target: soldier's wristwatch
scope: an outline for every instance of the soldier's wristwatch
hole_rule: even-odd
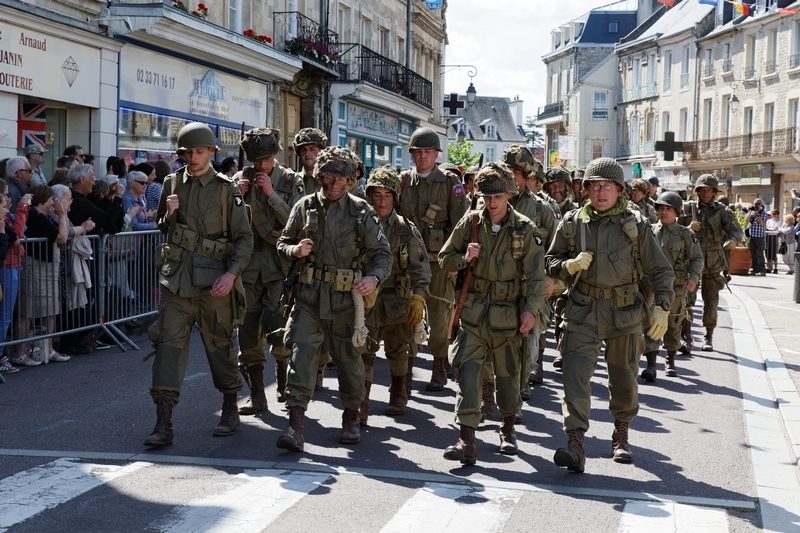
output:
[[[661,308],[665,311],[669,312],[670,310],[670,304],[666,301],[659,304]]]

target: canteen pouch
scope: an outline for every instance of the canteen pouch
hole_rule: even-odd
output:
[[[179,246],[172,243],[166,242],[161,243],[161,253],[163,258],[165,262],[179,262],[183,259],[184,249]]]
[[[337,269],[336,274],[334,280],[334,290],[338,292],[350,292],[352,288],[353,284],[354,276],[354,271],[351,269]]]
[[[314,269],[312,263],[304,263],[301,267],[297,275],[297,279],[298,283],[309,285],[313,283],[314,279]]]
[[[626,286],[624,287],[615,287],[613,290],[612,301],[614,310],[623,309],[632,306],[636,303],[636,295],[638,291],[632,286]]]
[[[424,229],[427,234],[426,242],[429,252],[438,253],[443,247],[446,239],[445,236],[445,232],[443,229],[428,228]]]
[[[410,277],[404,275],[398,274],[395,279],[395,291],[398,297],[406,300],[411,299],[411,282]]]
[[[512,301],[516,300],[516,299],[519,294],[519,280],[506,281],[508,282],[496,281],[491,283],[490,298],[491,300]]]

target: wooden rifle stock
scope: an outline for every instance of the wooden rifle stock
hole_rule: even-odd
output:
[[[477,257],[472,259],[468,265],[459,296],[458,300],[451,313],[448,331],[448,337],[450,341],[455,340],[458,331],[460,318],[471,281],[473,277],[475,268],[477,261]],[[479,213],[477,210],[477,196],[473,195],[471,208],[472,218],[472,229],[470,243],[477,243],[479,231]]]
[[[244,150],[242,145],[240,141],[238,163],[238,169],[241,170],[244,168]],[[245,122],[242,122],[240,140],[243,141],[245,136]]]

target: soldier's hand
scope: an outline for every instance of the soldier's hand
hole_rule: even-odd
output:
[[[465,256],[466,263],[470,263],[472,259],[476,259],[479,257],[482,245],[478,243],[469,243],[467,249]]]
[[[261,188],[267,197],[271,197],[274,192],[270,176],[265,173],[258,173],[255,183],[257,186]]]
[[[364,296],[371,294],[377,287],[378,281],[375,276],[371,275],[364,277],[354,284],[354,287],[359,295]]]
[[[591,264],[593,257],[592,252],[581,252],[573,259],[565,261],[564,266],[569,274],[573,275],[577,272],[588,269]]]
[[[170,216],[174,213],[174,211],[180,208],[180,203],[179,198],[177,194],[167,196],[166,200],[167,210],[167,215]]]
[[[447,271],[446,274],[446,279],[452,278],[457,276],[458,275],[458,271]]]
[[[693,292],[697,286],[697,281],[690,279],[689,279],[684,283],[684,288],[689,292]]]
[[[669,312],[657,306],[653,310],[651,319],[650,320],[650,327],[646,335],[651,339],[656,340],[660,340],[666,332],[668,328],[668,324]]]
[[[730,251],[736,248],[736,241],[730,240],[726,240],[723,245],[723,247],[726,251]]]
[[[532,330],[536,323],[536,319],[533,314],[529,311],[524,311],[521,316],[520,333],[526,333]]]
[[[549,299],[552,296],[554,288],[554,281],[551,277],[547,276],[545,276],[545,293],[544,295],[545,299]]]
[[[212,287],[210,294],[215,297],[221,297],[229,294],[234,284],[236,276],[229,272],[227,272],[217,279]]]
[[[313,248],[314,243],[312,239],[304,238],[293,248],[292,252],[292,256],[300,258],[308,256],[311,252]]]
[[[701,228],[701,223],[698,221],[692,221],[689,226],[690,229],[695,232],[699,232]]]
[[[420,295],[414,294],[407,310],[407,321],[412,327],[418,325],[422,321],[426,300]]]
[[[240,191],[243,196],[245,195],[249,192],[250,188],[250,183],[248,180],[244,179],[239,179],[236,184]]]

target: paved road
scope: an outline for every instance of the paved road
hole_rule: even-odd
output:
[[[150,452],[140,444],[154,424],[155,410],[147,393],[151,365],[140,361],[146,350],[124,353],[112,350],[18,372],[0,387],[0,532],[233,531],[531,531],[694,531],[800,531],[800,485],[791,416],[800,407],[794,382],[799,370],[792,358],[792,318],[797,316],[791,297],[792,277],[775,275],[764,278],[734,278],[734,294],[726,294],[714,351],[678,359],[679,378],[659,377],[656,385],[640,385],[641,412],[630,428],[636,463],[622,466],[609,459],[612,420],[607,410],[606,369],[601,359],[593,383],[592,427],[588,433],[586,474],[571,474],[552,464],[553,451],[566,441],[561,429],[559,376],[552,371],[553,345],[547,347],[545,386],[535,389],[518,430],[520,454],[514,458],[497,454],[499,420],[488,422],[478,432],[478,466],[467,468],[441,459],[442,450],[458,438],[451,413],[455,395],[452,385],[443,394],[420,391],[430,372],[430,357],[424,353],[415,372],[415,390],[406,415],[395,419],[381,415],[388,399],[388,369],[379,359],[373,391],[373,414],[358,446],[339,445],[340,412],[334,370],[326,369],[325,388],[316,393],[306,417],[306,452],[288,454],[273,445],[289,423],[281,405],[274,401],[274,379],[268,385],[269,413],[245,418],[237,435],[219,439],[210,435],[219,417],[222,396],[213,389],[199,339],[195,338],[181,402],[174,414],[176,433],[174,446]]]

